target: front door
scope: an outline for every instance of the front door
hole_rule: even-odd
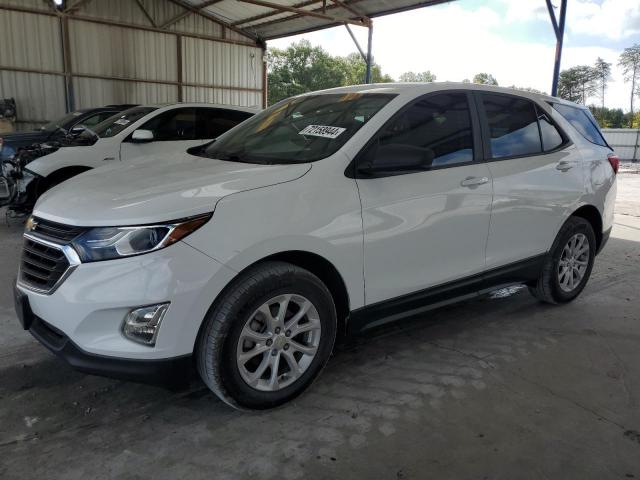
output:
[[[120,159],[124,161],[137,157],[174,151],[182,153],[191,147],[204,144],[212,139],[198,138],[197,132],[196,109],[192,107],[186,107],[169,110],[159,114],[142,125],[139,129],[148,130],[153,133],[153,140],[141,143],[132,141],[130,136],[122,142],[120,150]]]
[[[486,164],[481,162],[477,115],[469,109],[471,94],[461,91],[429,94],[406,107],[387,123],[358,158],[356,166],[356,179],[361,199],[364,235],[364,269],[366,301],[369,305],[480,273],[484,270],[486,245],[489,223],[492,192],[491,177]]]

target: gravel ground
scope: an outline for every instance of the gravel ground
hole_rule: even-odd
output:
[[[260,413],[242,413],[230,410],[196,381],[187,391],[173,392],[154,387],[88,376],[70,370],[19,328],[12,309],[10,288],[19,256],[21,226],[0,227],[0,477],[4,479],[204,479],[261,478],[284,479],[334,479],[338,478],[397,479],[453,478],[458,479],[640,479],[640,231],[640,173],[620,173],[616,223],[611,241],[598,259],[590,282],[580,299],[564,307],[541,306],[522,288],[503,289],[483,298],[447,307],[359,338],[354,343],[340,347],[315,385],[295,402],[277,410]]]

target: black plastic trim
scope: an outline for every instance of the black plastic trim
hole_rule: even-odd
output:
[[[71,341],[65,334],[38,317],[34,315],[29,330],[33,337],[49,350],[75,369],[85,373],[175,388],[180,388],[187,385],[193,368],[192,356],[188,355],[158,360],[144,360],[117,358],[88,353]]]
[[[548,254],[543,254],[521,261],[517,262],[465,278],[366,306],[351,312],[347,324],[347,332],[351,335],[397,320],[465,299],[475,297],[498,287],[534,281],[538,279],[542,266]]]

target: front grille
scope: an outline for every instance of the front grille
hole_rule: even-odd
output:
[[[69,262],[62,249],[41,243],[29,238],[25,237],[20,268],[20,280],[23,285],[29,288],[44,292],[50,292],[57,284],[70,267]]]
[[[65,225],[34,217],[30,233],[37,235],[51,241],[63,243],[68,243],[83,233],[87,229],[80,227]]]

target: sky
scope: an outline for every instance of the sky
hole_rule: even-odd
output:
[[[460,81],[473,78],[476,73],[485,72],[492,74],[502,86],[531,87],[549,93],[551,86],[555,47],[555,38],[544,0],[458,0],[448,3],[374,19],[373,50],[374,61],[382,66],[382,71],[397,79],[405,71],[419,72],[429,70],[436,75],[438,81]],[[598,55],[612,64],[612,77],[605,95],[605,106],[629,110],[630,83],[624,83],[621,70],[617,67],[618,57],[624,48],[640,42],[640,0],[568,0],[566,26],[561,70],[578,65],[593,65]],[[314,45],[319,45],[333,55],[344,55],[357,51],[346,29],[342,26],[302,35],[269,41],[268,47],[284,48],[293,42],[306,38]],[[366,49],[366,28],[352,27],[362,46]],[[588,102],[600,104],[599,98],[594,97]]]

